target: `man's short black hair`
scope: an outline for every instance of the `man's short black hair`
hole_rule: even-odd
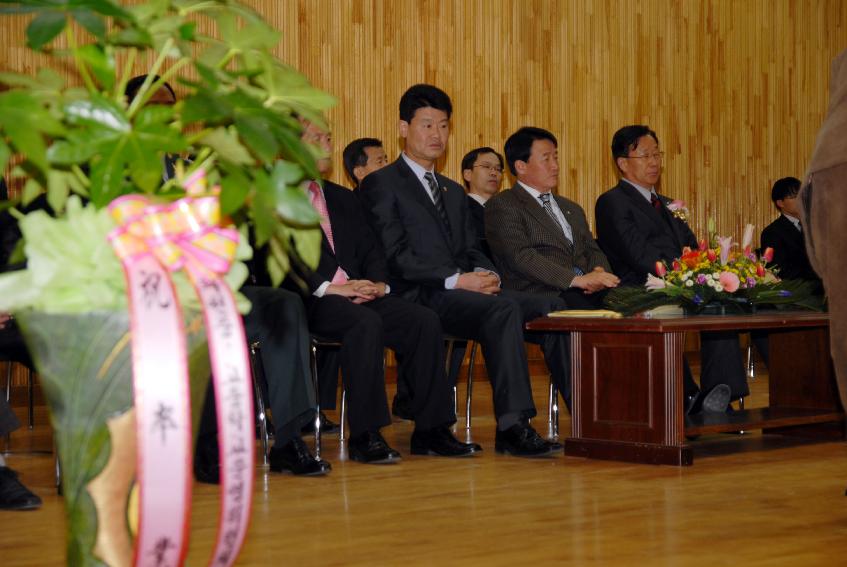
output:
[[[368,159],[365,149],[372,147],[383,147],[382,143],[379,139],[373,138],[359,138],[349,143],[343,150],[343,165],[346,172],[355,187],[358,187],[359,183],[354,174],[355,167],[366,166]]]
[[[448,95],[442,90],[432,85],[426,84],[416,84],[411,87],[402,95],[399,105],[399,109],[400,119],[406,122],[411,122],[416,112],[420,108],[425,108],[430,107],[439,110],[444,111],[449,119],[452,114],[452,104]]]
[[[467,169],[472,169],[479,155],[491,153],[497,156],[502,169],[504,166],[504,157],[491,147],[481,147],[472,150],[464,156],[461,162],[461,168],[462,172]],[[462,175],[463,181],[466,188],[469,188],[469,182],[464,179],[464,175]]]
[[[504,147],[505,158],[510,170],[513,175],[517,175],[515,164],[516,161],[528,161],[530,157],[532,145],[536,140],[548,140],[558,147],[558,143],[556,137],[549,131],[541,128],[525,126],[521,128],[511,135],[506,141]]]
[[[649,135],[655,140],[658,145],[659,142],[656,133],[645,125],[630,125],[619,129],[613,136],[611,147],[613,158],[616,160],[621,157],[628,157],[630,151],[636,150],[639,138]]]
[[[771,196],[772,201],[776,204],[776,201],[788,198],[796,197],[801,187],[801,181],[794,177],[785,177],[776,181],[772,187]]]
[[[139,90],[149,75],[145,74],[134,77],[128,81],[125,90],[125,94],[129,102],[133,101]],[[177,98],[174,90],[168,82],[164,82],[162,86],[168,90],[175,100]],[[160,80],[160,76],[154,75],[152,82],[154,83]]]

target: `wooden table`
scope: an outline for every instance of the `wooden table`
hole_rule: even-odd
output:
[[[527,323],[527,330],[571,332],[572,432],[565,442],[566,455],[658,464],[689,465],[693,463],[692,449],[685,437],[709,433],[756,429],[768,432],[830,439],[844,437],[844,414],[839,399],[829,352],[828,313],[774,311],[749,315],[682,316],[658,318],[540,318]],[[704,414],[685,417],[682,405],[682,358],[685,332],[770,329],[769,407],[743,410],[725,414]]]

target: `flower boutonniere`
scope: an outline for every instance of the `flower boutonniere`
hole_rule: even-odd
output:
[[[671,203],[667,205],[668,210],[671,212],[672,216],[683,221],[687,223],[688,221],[689,211],[687,207],[685,202],[677,199],[672,201]]]

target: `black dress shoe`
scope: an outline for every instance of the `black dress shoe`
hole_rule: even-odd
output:
[[[360,462],[370,464],[390,464],[399,462],[402,456],[395,450],[390,447],[378,431],[367,431],[359,435],[350,438],[348,442],[348,452],[351,459]]]
[[[0,469],[0,509],[5,510],[32,510],[40,508],[42,503],[41,499],[24,486],[18,479],[17,474],[10,468],[3,466]]]
[[[339,431],[340,427],[338,424],[332,421],[322,412],[320,412],[321,420],[321,433],[334,433]],[[313,434],[315,429],[314,418],[307,423],[307,424],[302,427],[301,432],[303,434]]]
[[[481,446],[475,443],[465,443],[458,441],[446,425],[427,430],[421,430],[415,429],[411,438],[411,453],[417,455],[431,455],[449,457],[466,457],[482,450]]]
[[[731,395],[731,390],[729,386],[725,384],[718,384],[705,394],[701,391],[695,396],[687,398],[686,415],[694,415],[702,412],[715,413],[725,413],[729,406]]]
[[[395,394],[392,404],[392,414],[399,419],[411,421],[415,419],[411,408],[411,400],[405,396],[400,396],[399,394]]]
[[[499,453],[503,453],[521,457],[540,457],[547,456],[562,450],[560,443],[555,443],[542,439],[531,425],[518,423],[504,431],[497,430],[495,440],[495,450]]]
[[[315,458],[301,438],[296,437],[281,448],[272,447],[270,452],[269,459],[270,470],[276,472],[285,472],[302,476],[316,476],[325,475],[331,471],[331,463]]]

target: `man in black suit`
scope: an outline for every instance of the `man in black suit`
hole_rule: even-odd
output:
[[[596,226],[599,243],[610,262],[613,271],[620,279],[623,285],[643,286],[648,274],[654,274],[656,262],[663,261],[669,264],[681,255],[684,246],[697,247],[697,239],[686,222],[672,215],[667,206],[672,200],[657,193],[655,187],[660,177],[663,157],[656,134],[646,126],[635,125],[622,128],[615,133],[612,143],[612,153],[621,178],[618,185],[600,196],[595,206]],[[698,391],[686,363],[684,393],[688,401],[687,410],[692,413],[702,409],[709,411],[724,411],[729,401],[749,394],[744,373],[737,332],[702,332],[701,337],[701,392]]]
[[[811,267],[806,250],[803,229],[801,225],[798,194],[801,186],[801,181],[793,177],[786,177],[776,181],[772,188],[771,199],[780,213],[779,217],[761,232],[761,245],[762,249],[769,247],[773,249],[773,258],[772,263],[779,269],[778,274],[781,279],[799,279],[813,281],[821,284],[820,278]]]
[[[430,310],[398,297],[393,288],[386,285],[387,268],[384,254],[366,221],[355,193],[328,181],[309,181],[306,188],[314,206],[321,215],[322,243],[319,264],[313,273],[304,275],[310,294],[306,302],[311,332],[341,341],[339,359],[348,401],[348,418],[351,434],[348,444],[350,458],[367,463],[392,463],[400,460],[400,454],[386,443],[379,430],[390,423],[384,382],[383,351],[386,345],[397,353],[399,370],[410,383],[415,394],[412,405],[415,427],[411,441],[411,453],[444,456],[469,456],[482,449],[477,445],[459,442],[448,429],[455,421],[451,389],[444,372],[444,354],[443,335],[437,315]],[[317,162],[321,174],[329,172],[331,147],[328,134],[312,123],[304,122],[303,140],[318,146],[328,155]]]
[[[399,134],[405,139],[405,150],[395,162],[365,178],[358,192],[387,255],[392,291],[428,307],[437,313],[446,332],[480,341],[482,345],[489,377],[494,391],[494,409],[497,420],[496,451],[521,456],[548,455],[562,447],[542,439],[527,421],[535,414],[523,337],[524,321],[561,308],[562,302],[538,296],[502,291],[494,265],[477,246],[477,236],[468,211],[467,199],[461,186],[435,172],[435,164],[446,149],[452,105],[446,93],[431,85],[415,85],[406,91],[400,102]],[[570,393],[567,344],[560,334],[534,337],[539,341],[560,391]]]
[[[381,140],[374,138],[359,138],[349,143],[343,150],[342,159],[345,171],[353,184],[354,189],[358,188],[364,178],[370,173],[384,167],[389,163]]]
[[[563,298],[572,309],[601,309],[605,290],[617,286],[619,280],[610,270],[609,263],[593,238],[582,208],[574,202],[552,193],[558,185],[559,171],[557,141],[552,132],[534,127],[523,127],[510,136],[505,143],[506,158],[510,169],[517,179],[515,186],[493,197],[486,208],[487,234],[506,288]]]
[[[488,258],[493,259],[485,234],[484,208],[488,200],[499,192],[503,176],[504,164],[503,157],[493,149],[489,147],[482,147],[469,151],[461,161],[462,176],[467,193],[467,201],[473,225],[476,231],[480,248]]]

